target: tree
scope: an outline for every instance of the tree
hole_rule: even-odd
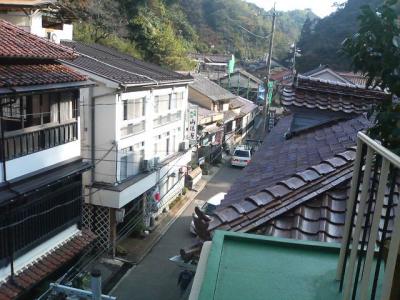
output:
[[[87,23],[84,29],[85,29],[90,36],[91,40],[96,43],[109,37],[113,34],[118,34],[124,26],[126,22],[124,22],[125,18],[121,17],[121,11],[119,7],[119,1],[109,0],[59,0],[58,4],[72,12],[77,16],[79,20],[83,20]]]
[[[375,11],[368,6],[363,6],[359,18],[360,25],[359,30],[353,37],[346,39],[343,43],[343,52],[351,58],[354,71],[363,73],[368,79],[367,86],[378,87],[388,93],[385,102],[378,106],[377,111],[376,120],[373,128],[369,132],[372,137],[378,139],[387,147],[400,155],[400,104],[396,103],[392,100],[400,97],[400,29],[398,21],[398,16],[395,10],[395,6],[399,0],[388,0]]]
[[[148,8],[140,8],[137,15],[130,21],[132,38],[138,42],[138,44],[146,55],[145,58],[148,60],[161,65],[164,65],[176,70],[191,70],[194,66],[187,56],[188,48],[185,44],[185,40],[177,34],[173,27],[173,23],[168,19],[164,5],[160,2],[157,10],[158,14]]]

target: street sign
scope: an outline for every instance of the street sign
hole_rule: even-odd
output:
[[[265,88],[263,84],[260,84],[258,88],[258,91],[257,102],[262,103],[265,101]]]
[[[228,73],[231,74],[234,72],[235,62],[235,58],[233,54],[231,60],[229,60],[228,67]]]
[[[271,104],[273,95],[274,82],[273,81],[269,81],[268,84],[268,92],[267,96],[268,100],[268,103]]]
[[[189,139],[191,145],[195,145],[197,142],[197,134],[198,114],[198,107],[199,106],[190,104],[189,106],[188,113],[188,141]]]

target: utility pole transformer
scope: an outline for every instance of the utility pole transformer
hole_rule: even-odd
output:
[[[264,134],[266,134],[267,126],[267,117],[269,109],[269,101],[268,97],[269,91],[269,83],[271,67],[272,54],[273,50],[273,44],[275,27],[276,15],[275,3],[273,9],[272,22],[272,26],[269,44],[269,52],[266,65],[266,70],[265,89],[265,93],[264,97],[265,103],[263,111],[264,125]]]

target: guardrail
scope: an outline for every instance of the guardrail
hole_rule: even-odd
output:
[[[337,271],[337,278],[340,282],[340,290],[343,290],[343,299],[376,299],[378,281],[382,282],[381,299],[386,300],[393,299],[392,290],[394,286],[393,282],[400,243],[400,207],[398,200],[400,157],[396,155],[380,144],[363,133],[358,133],[357,152],[349,199],[347,205],[345,227]],[[388,250],[385,262],[385,268],[381,268],[384,258],[384,253]],[[392,221],[394,225],[389,226]]]
[[[34,128],[27,128],[21,131],[5,133],[4,141],[4,157],[6,161],[44,150],[74,141],[78,139],[78,122],[76,121],[67,123],[54,125],[50,125],[45,127]]]
[[[154,119],[154,127],[158,127],[180,120],[182,115],[181,111],[178,111],[178,112],[162,116],[160,116]]]
[[[121,129],[121,136],[124,137],[141,133],[145,131],[145,121],[142,121],[142,122],[135,124],[130,124],[122,128]]]

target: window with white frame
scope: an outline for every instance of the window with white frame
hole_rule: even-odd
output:
[[[177,101],[177,95],[178,94],[174,93],[171,95],[171,99],[169,105],[169,110],[176,110],[178,108]]]
[[[157,114],[162,113],[168,111],[170,106],[171,96],[170,94],[166,94],[168,95],[163,95],[155,96],[154,101],[154,112]]]
[[[171,99],[169,109],[172,110],[177,110],[182,108],[183,104],[183,100],[184,96],[183,92],[177,92],[179,93],[174,93],[171,95]]]
[[[124,148],[120,152],[120,180],[123,180],[140,173],[140,168],[143,162],[144,158],[144,142],[141,142],[129,147]]]
[[[131,120],[143,117],[145,114],[145,99],[143,96],[143,98],[123,100],[123,120]]]
[[[155,137],[154,150],[154,156],[163,159],[174,153],[174,150],[175,146],[173,146],[172,141],[174,141],[174,136],[171,136],[170,132],[166,132],[161,135],[159,135]]]
[[[180,92],[175,94],[176,95],[177,103],[177,108],[180,109],[183,107],[184,95],[184,93],[183,92]]]

